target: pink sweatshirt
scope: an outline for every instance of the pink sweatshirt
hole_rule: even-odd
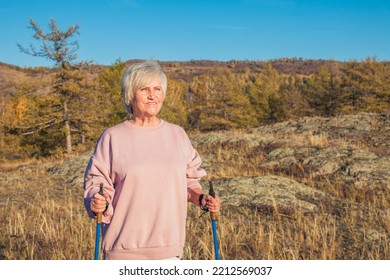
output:
[[[84,188],[84,201],[88,214],[92,217],[96,216],[91,212],[89,205],[90,200],[95,193],[99,191],[99,184],[103,182],[104,190],[110,197],[110,205],[103,215],[103,237],[102,246],[106,259],[163,259],[177,256],[182,257],[185,237],[188,189],[200,188],[199,179],[207,174],[200,166],[201,160],[197,152],[192,146],[188,136],[182,128],[162,120],[159,125],[151,128],[137,126],[126,121],[108,129],[103,133],[98,141],[85,173]]]

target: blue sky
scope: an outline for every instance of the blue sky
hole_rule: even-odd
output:
[[[0,0],[0,61],[20,66],[53,66],[53,63],[43,58],[32,57],[19,52],[16,43],[26,46],[34,42],[32,30],[28,28],[28,22],[31,17],[46,31],[49,20],[55,18],[61,30],[75,24],[80,24],[80,34],[73,38],[79,42],[78,61],[87,60],[100,64],[109,65],[120,59],[155,59],[163,61],[185,61],[203,59],[223,61],[236,60],[267,60],[285,57],[311,59],[332,59],[341,61],[358,60],[374,55],[380,60],[390,60],[390,0],[345,1],[295,0],[199,0],[195,1],[163,0],[158,1],[134,0],[68,0],[64,1],[34,0]]]

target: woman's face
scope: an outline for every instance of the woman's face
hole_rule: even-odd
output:
[[[136,90],[132,104],[133,112],[134,117],[148,117],[148,118],[156,116],[160,110],[164,101],[161,83],[161,78],[158,76],[153,76],[148,79],[146,84],[140,88]]]

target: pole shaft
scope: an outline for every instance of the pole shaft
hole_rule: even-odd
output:
[[[219,260],[219,251],[218,240],[216,226],[216,220],[212,220],[213,237],[214,243],[215,255],[215,259],[218,260]]]
[[[94,260],[99,260],[99,251],[100,247],[99,249],[100,237],[100,233],[101,225],[99,224],[97,224],[96,229],[95,245]]]

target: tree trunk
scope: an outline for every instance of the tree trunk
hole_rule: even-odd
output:
[[[70,154],[72,153],[72,149],[71,136],[70,126],[69,122],[68,113],[67,103],[65,100],[64,105],[64,113],[65,125],[66,141],[66,145],[67,153]]]

